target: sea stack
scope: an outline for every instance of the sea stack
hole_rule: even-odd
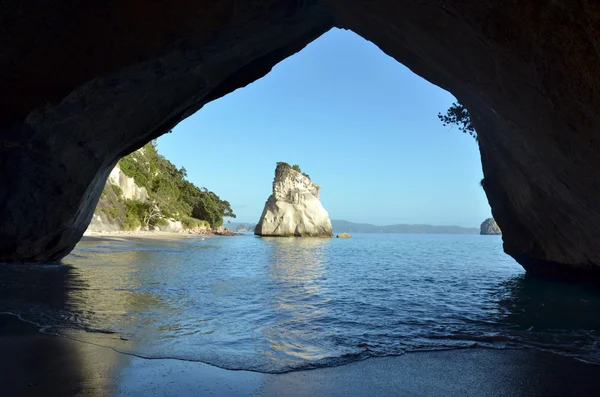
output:
[[[272,193],[266,202],[262,215],[255,229],[255,235],[265,236],[298,237],[333,237],[332,227],[328,213],[321,204],[319,197],[320,186],[312,182],[309,176],[301,172],[298,166],[292,166],[283,162],[279,162],[276,167]]]
[[[494,218],[489,218],[485,220],[484,221],[480,227],[480,234],[483,235],[501,235],[502,233],[499,227],[495,221]]]

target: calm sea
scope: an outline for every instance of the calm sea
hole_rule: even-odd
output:
[[[398,355],[414,351],[478,347],[544,349],[600,363],[600,293],[593,289],[526,278],[521,267],[503,252],[500,236],[450,235],[357,234],[351,239],[328,239],[260,238],[250,235],[231,237],[192,237],[175,240],[114,239],[108,240],[89,238],[64,260],[64,265],[44,266],[0,266],[0,312],[7,312],[38,325],[41,331],[87,341],[92,334],[95,342],[144,357],[197,360],[225,368],[275,372],[341,364],[374,356]]]

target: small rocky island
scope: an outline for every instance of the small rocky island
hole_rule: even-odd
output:
[[[480,229],[480,234],[483,235],[501,235],[502,233],[494,218],[488,218],[481,224]]]
[[[278,162],[275,172],[275,178],[273,182],[273,192],[266,202],[263,212],[253,234],[262,236],[301,237],[333,237],[332,227],[328,213],[321,204],[319,197],[320,186],[312,182],[308,175],[301,172],[300,167],[296,165],[292,166],[284,162]]]

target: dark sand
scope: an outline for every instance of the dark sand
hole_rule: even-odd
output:
[[[201,363],[164,359],[144,359],[124,354],[94,344],[94,340],[83,342],[44,334],[11,316],[1,315],[0,320],[0,396],[229,396],[460,396],[600,396],[600,367],[557,355],[529,350],[502,350],[474,349],[407,354],[399,357],[375,358],[343,366],[275,375],[225,370]]]

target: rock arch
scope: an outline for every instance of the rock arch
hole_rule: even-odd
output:
[[[495,219],[503,231],[505,251],[519,261],[529,272],[566,278],[600,278],[600,88],[600,5],[592,2],[494,0],[430,1],[395,0],[274,0],[222,1],[171,0],[103,2],[81,2],[70,0],[43,3],[9,0],[0,4],[0,93],[0,262],[36,262],[58,260],[72,250],[88,224],[108,173],[119,158],[162,134],[207,103],[265,75],[272,67],[334,26],[352,30],[379,46],[382,50],[429,81],[453,93],[470,110],[479,136],[485,188]]]

